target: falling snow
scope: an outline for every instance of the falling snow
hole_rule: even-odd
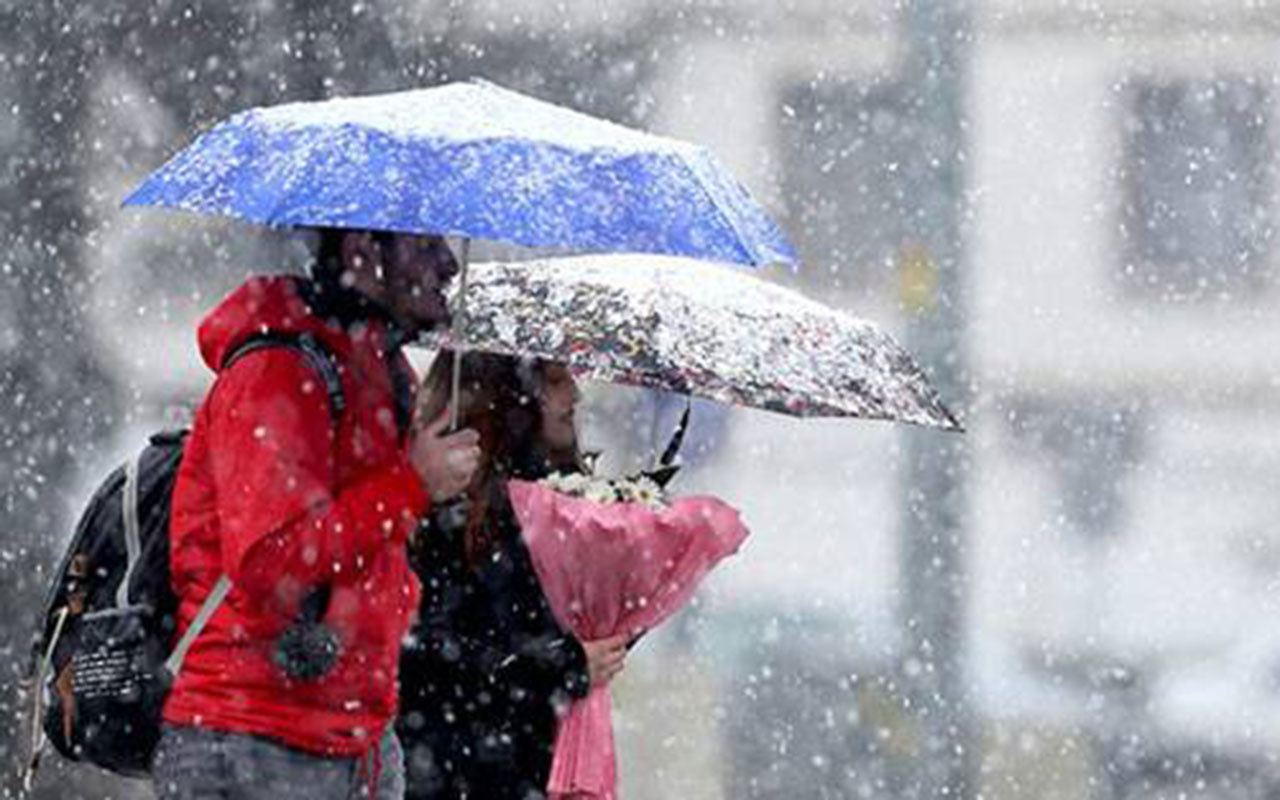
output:
[[[175,0],[155,3],[0,3],[0,234],[0,465],[5,540],[0,548],[2,799],[22,796],[15,776],[28,748],[30,642],[51,570],[95,484],[157,429],[185,426],[209,383],[193,333],[202,315],[249,275],[305,269],[309,243],[298,231],[120,205],[129,192],[188,143],[252,108],[483,80],[668,140],[695,143],[694,182],[714,159],[763,205],[798,251],[798,267],[766,266],[755,275],[877,326],[901,345],[966,429],[964,435],[853,419],[804,419],[700,400],[673,492],[716,495],[740,510],[752,536],[680,613],[635,646],[613,691],[621,795],[629,800],[680,798],[989,798],[1266,798],[1280,793],[1280,637],[1275,624],[1280,583],[1280,376],[1275,239],[1280,35],[1274,3],[1195,0],[622,0],[606,3],[489,0],[223,3]],[[614,475],[649,466],[685,400],[600,382],[584,386],[580,433]],[[145,800],[151,787],[48,756],[31,798]],[[513,239],[476,243],[477,261],[520,262],[550,254]]]

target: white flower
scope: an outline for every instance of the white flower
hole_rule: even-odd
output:
[[[563,483],[567,491],[571,493],[581,493],[587,490],[591,482],[590,478],[585,475],[577,473],[572,473],[564,476]]]
[[[585,476],[574,473],[566,474],[554,473],[542,480],[543,484],[556,491],[571,495],[580,496],[588,482]]]
[[[634,501],[652,507],[661,507],[665,504],[661,487],[649,478],[641,477],[635,481],[633,488]]]
[[[610,504],[618,502],[636,503],[655,508],[665,507],[665,499],[661,488],[652,480],[644,477],[611,479],[581,474],[565,474],[555,473],[543,479],[541,483],[554,491],[571,496],[583,498],[599,504]]]
[[[582,496],[586,499],[596,503],[605,504],[610,503],[615,501],[616,496],[612,487],[606,482],[594,482],[587,486],[584,491]]]

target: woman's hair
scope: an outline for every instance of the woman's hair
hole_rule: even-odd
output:
[[[542,413],[539,401],[543,361],[468,351],[463,357],[459,396],[458,427],[474,429],[479,435],[481,455],[480,464],[466,492],[470,505],[465,537],[467,559],[471,562],[491,549],[496,532],[489,517],[494,502],[501,499],[504,481],[510,478],[535,479],[543,477],[555,468],[575,468],[576,464],[550,464],[541,439]],[[443,350],[435,358],[422,385],[414,425],[426,425],[444,413],[450,402],[454,356],[453,351]]]

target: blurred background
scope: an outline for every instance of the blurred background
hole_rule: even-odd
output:
[[[1280,335],[1276,236],[1280,4],[1264,0],[479,0],[467,3],[420,0],[96,0],[2,0],[0,13],[0,437],[0,650],[4,797],[27,746],[25,669],[47,575],[93,485],[158,426],[182,423],[211,380],[195,349],[196,320],[249,273],[302,268],[307,250],[292,236],[199,217],[118,208],[125,191],[215,121],[251,105],[425,86],[478,76],[593,114],[708,145],[777,216],[802,252],[802,268],[765,275],[888,327],[908,345],[969,428],[963,437],[853,421],[800,420],[696,402],[679,491],[718,493],[742,509],[754,536],[710,580],[694,606],[639,644],[615,690],[624,798],[654,798],[1098,798],[1280,798],[1280,524]],[[583,436],[619,472],[644,463],[683,407],[683,399],[589,386]],[[36,798],[150,798],[150,787],[47,760]]]

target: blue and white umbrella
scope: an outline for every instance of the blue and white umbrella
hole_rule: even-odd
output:
[[[229,216],[271,226],[331,227],[439,234],[582,252],[648,252],[743,264],[794,263],[794,251],[770,216],[705,148],[621,126],[480,81],[417,90],[251,109],[218,124],[156,171],[124,201],[126,205],[152,205]]]

